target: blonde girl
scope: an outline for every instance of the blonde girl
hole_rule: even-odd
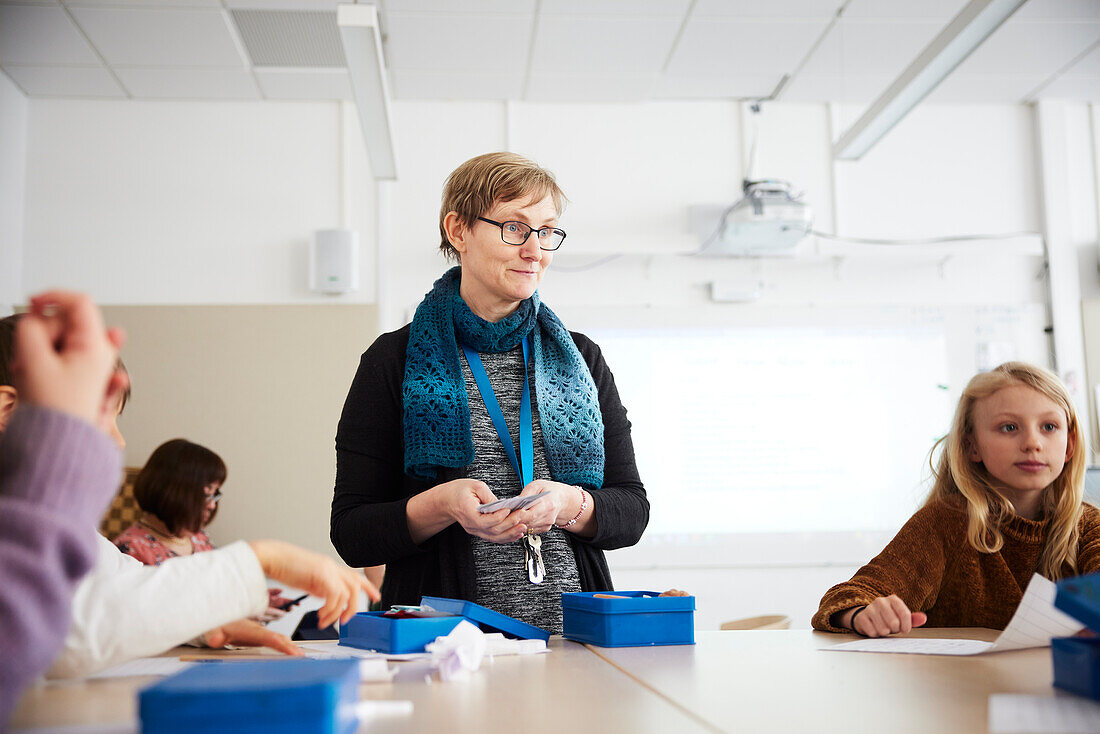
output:
[[[925,505],[915,513],[883,551],[849,580],[828,590],[811,622],[816,629],[837,632],[853,631],[871,638],[906,632],[917,626],[1005,628],[1034,572],[1053,580],[1100,570],[1100,511],[1082,501],[1086,454],[1082,429],[1067,391],[1056,376],[1046,370],[1021,362],[1010,362],[974,377],[963,391],[949,434],[942,438],[934,485]]]

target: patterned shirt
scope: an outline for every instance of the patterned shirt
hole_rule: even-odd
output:
[[[158,565],[164,561],[179,555],[168,547],[146,528],[139,523],[135,523],[128,528],[115,538],[114,543],[122,552],[131,556],[147,565]],[[190,537],[194,553],[209,551],[215,548],[207,534],[201,530]]]
[[[565,532],[555,527],[542,534],[541,550],[546,570],[543,582],[537,585],[530,582],[525,565],[524,547],[521,542],[495,543],[470,535],[477,582],[477,603],[555,634],[562,633],[561,593],[581,591],[574,551]],[[519,496],[522,487],[500,440],[463,354],[461,360],[471,416],[471,431],[475,452],[475,459],[466,469],[466,476],[486,483],[499,500]],[[485,353],[480,356],[509,430],[517,457],[519,456],[518,433],[523,377],[522,349],[518,347],[508,352],[499,354]],[[534,479],[550,480],[535,393],[533,370],[529,368],[533,429]]]

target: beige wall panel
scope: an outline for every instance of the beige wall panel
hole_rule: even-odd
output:
[[[377,335],[377,308],[365,305],[279,306],[124,306],[103,308],[109,324],[123,326],[129,335],[123,354],[132,377],[133,399],[118,424],[127,440],[126,465],[141,466],[158,445],[174,437],[184,437],[218,452],[229,468],[219,512],[209,531],[216,545],[239,539],[278,538],[335,556],[329,540],[329,513],[335,473],[334,439],[340,412],[361,354]]]

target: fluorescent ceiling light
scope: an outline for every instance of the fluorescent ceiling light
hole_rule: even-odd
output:
[[[397,180],[389,95],[376,6],[357,5],[339,5],[337,9],[337,21],[342,40],[365,145],[375,179]]]
[[[972,0],[944,29],[899,77],[841,137],[834,147],[834,155],[837,159],[858,160],[994,32],[1025,0]]]

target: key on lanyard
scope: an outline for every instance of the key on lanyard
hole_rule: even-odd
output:
[[[538,535],[528,534],[523,537],[522,541],[525,553],[525,564],[530,582],[534,584],[540,584],[544,580],[545,572],[545,568],[541,551],[541,537]]]

